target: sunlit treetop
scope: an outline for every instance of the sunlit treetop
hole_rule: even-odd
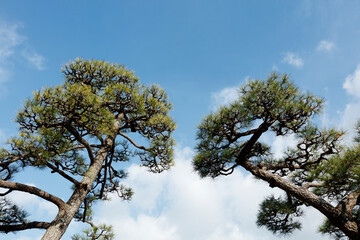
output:
[[[269,130],[278,135],[284,135],[288,133],[293,133],[302,132],[304,127],[312,116],[321,110],[323,99],[316,97],[309,93],[303,93],[290,81],[288,75],[279,75],[273,72],[266,81],[254,80],[250,81],[239,89],[239,96],[237,100],[226,106],[222,106],[219,110],[210,114],[204,118],[198,127],[198,134],[197,132],[198,143],[197,147],[198,153],[194,160],[195,169],[198,170],[201,176],[210,176],[214,177],[232,172],[239,159],[252,158],[250,157],[266,159],[270,154],[268,145],[257,141],[263,133]]]

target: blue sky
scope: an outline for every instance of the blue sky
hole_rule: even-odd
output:
[[[97,218],[116,225],[118,239],[144,239],[141,233],[146,233],[147,239],[258,239],[276,239],[272,234],[255,226],[255,217],[258,204],[264,195],[274,191],[238,170],[233,176],[216,180],[200,179],[192,172],[190,163],[195,143],[196,126],[204,116],[218,106],[234,99],[237,87],[249,78],[265,79],[272,70],[289,74],[300,88],[326,98],[326,107],[318,122],[324,126],[335,126],[351,131],[354,123],[360,116],[360,6],[360,1],[305,1],[266,0],[244,1],[196,1],[110,1],[35,1],[0,1],[0,107],[2,114],[0,121],[0,138],[2,142],[7,138],[16,134],[16,126],[13,121],[17,111],[33,91],[62,83],[61,66],[76,57],[99,59],[120,63],[135,71],[143,83],[158,83],[167,91],[174,106],[173,116],[178,125],[174,136],[177,142],[176,166],[172,171],[159,175],[150,175],[134,165],[129,168],[130,175],[127,181],[136,190],[134,200],[130,203],[114,201],[98,206]],[[57,180],[45,172],[30,171],[17,178],[65,196],[69,190],[59,188]],[[53,211],[51,207],[29,196],[16,195],[17,200],[34,211],[34,216],[51,218]],[[327,239],[314,232],[317,224],[305,224],[303,232],[296,232],[292,239]],[[4,239],[32,240],[41,236],[41,232],[32,231],[8,236]],[[316,223],[322,222],[321,215],[309,210],[308,219]],[[282,151],[285,139],[276,139],[273,151]],[[74,223],[70,228],[66,239],[73,233],[85,226]],[[115,215],[108,209],[115,209],[119,210]],[[243,203],[242,208],[236,203]],[[180,184],[183,178],[186,183]]]

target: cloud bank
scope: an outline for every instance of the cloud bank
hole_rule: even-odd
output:
[[[175,166],[172,170],[157,175],[147,172],[144,168],[134,165],[129,168],[129,178],[124,182],[128,185],[133,187],[135,194],[131,202],[120,201],[114,194],[111,201],[100,204],[97,209],[95,220],[113,225],[118,239],[140,240],[144,239],[157,240],[183,240],[187,239],[198,240],[227,240],[284,239],[279,236],[275,236],[263,228],[259,229],[255,224],[258,205],[264,197],[273,194],[281,194],[279,190],[270,188],[266,183],[257,180],[240,170],[236,170],[232,175],[218,178],[214,180],[208,178],[202,179],[192,170],[191,159],[194,154],[190,148],[186,147],[176,150]],[[325,239],[320,234],[316,234],[316,230],[323,218],[314,210],[309,209],[303,221],[304,225],[302,231],[297,231],[290,239]]]

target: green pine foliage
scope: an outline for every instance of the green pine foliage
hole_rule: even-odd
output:
[[[240,88],[238,101],[231,103],[227,106],[223,106],[216,112],[211,113],[203,119],[198,128],[197,136],[198,142],[196,149],[198,153],[193,161],[194,167],[203,177],[208,176],[215,177],[232,172],[241,151],[246,147],[247,141],[246,137],[250,136],[256,132],[256,124],[260,121],[266,122],[266,130],[269,128],[278,135],[284,135],[290,132],[297,132],[305,125],[312,115],[319,112],[322,106],[323,100],[308,93],[301,93],[290,80],[288,75],[279,75],[272,73],[267,81],[253,80]],[[251,151],[247,151],[247,157],[261,160],[268,158],[269,154],[269,146],[263,143],[257,142]]]
[[[3,224],[15,224],[25,222],[27,221],[28,213],[27,213],[22,209],[16,205],[12,203],[9,199],[5,198],[1,198],[0,201],[0,223]]]
[[[111,226],[108,226],[104,224],[97,226],[92,226],[91,228],[87,229],[84,230],[82,234],[76,234],[70,239],[73,240],[114,240],[115,235]]]
[[[291,233],[297,229],[301,229],[301,223],[296,219],[302,216],[304,212],[297,206],[301,205],[298,200],[290,198],[286,200],[272,196],[265,199],[260,205],[260,209],[257,218],[257,225],[261,227],[264,226],[270,231],[277,234],[287,235]],[[297,203],[292,202],[295,200]]]
[[[27,100],[24,107],[17,114],[16,121],[19,126],[19,135],[8,140],[8,145],[0,150],[0,187],[6,187],[16,174],[21,174],[24,168],[31,167],[47,169],[69,181],[73,186],[74,193],[88,190],[80,185],[82,179],[94,179],[86,196],[74,217],[80,221],[87,222],[91,220],[92,205],[99,200],[107,200],[109,193],[116,192],[121,199],[129,200],[133,193],[130,187],[122,186],[121,182],[128,174],[121,168],[122,164],[133,159],[152,172],[158,173],[168,169],[173,165],[173,151],[174,141],[171,135],[177,126],[169,114],[173,107],[165,91],[157,85],[143,85],[137,76],[122,65],[111,63],[105,61],[77,59],[66,64],[62,71],[64,75],[64,84],[47,88],[34,92],[33,97]],[[36,195],[33,189],[26,188],[16,189],[8,188],[12,190],[25,191]],[[55,200],[56,204],[61,208],[61,200]],[[30,224],[24,224],[19,227],[30,228]],[[67,204],[73,203],[77,199],[71,199]],[[8,231],[5,225],[0,231]],[[47,228],[46,224],[38,227]],[[101,168],[97,167],[101,163]]]
[[[298,229],[302,229],[300,219],[303,205],[313,206],[323,213],[328,219],[320,229],[321,233],[327,233],[335,237],[346,236],[352,239],[360,239],[359,227],[360,223],[359,210],[360,204],[360,166],[359,161],[360,151],[359,136],[354,140],[358,141],[354,146],[346,147],[339,144],[344,132],[334,129],[321,129],[311,122],[312,117],[321,111],[324,100],[309,93],[300,91],[290,79],[288,75],[280,75],[272,72],[265,81],[255,80],[249,81],[239,89],[239,95],[237,100],[206,116],[198,126],[197,138],[196,155],[193,161],[194,169],[203,177],[215,177],[232,174],[237,167],[242,167],[257,178],[268,182],[271,187],[278,187],[286,192],[286,200],[272,196],[265,199],[260,206],[257,224],[265,227],[274,233],[287,235]],[[286,151],[283,157],[274,157],[269,146],[262,142],[261,136],[269,131],[278,136],[293,134],[298,142],[295,147]],[[360,122],[355,130],[360,131]]]

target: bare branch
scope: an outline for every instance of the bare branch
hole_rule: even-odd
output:
[[[292,183],[277,175],[264,170],[252,164],[248,161],[244,161],[242,165],[245,169],[249,171],[255,176],[266,181],[273,187],[277,187],[294,196],[300,200],[312,205],[313,207],[317,209],[330,219],[337,217],[338,211],[329,203],[323,199],[316,195],[310,191],[302,187],[300,187]]]
[[[264,165],[263,163],[262,169],[265,170],[271,170],[275,171],[285,169],[299,169],[303,168],[299,165],[295,165],[286,163],[276,164],[269,164],[265,163]]]
[[[123,136],[125,138],[133,144],[136,148],[144,150],[148,150],[146,147],[137,145],[132,139],[123,133],[121,132],[119,132],[119,135]]]
[[[48,162],[46,164],[47,168],[48,167],[53,171],[51,172],[56,172],[66,179],[75,184],[75,185],[79,185],[80,183],[80,182],[70,176],[63,171],[61,170],[57,167],[53,165]]]
[[[312,187],[320,187],[324,185],[323,183],[322,183],[309,182],[305,184],[301,187],[304,189],[308,189]]]
[[[235,133],[235,138],[237,139],[241,137],[247,136],[253,134],[254,134],[260,130],[258,129],[262,126],[259,126],[258,128],[247,130],[249,131]]]
[[[50,225],[50,223],[48,222],[39,222],[33,221],[35,222],[30,222],[18,224],[4,225],[0,225],[0,232],[4,232],[7,233],[16,231],[20,231],[30,229],[36,229],[34,228],[41,229],[47,229]]]
[[[0,163],[0,167],[3,167],[4,168],[8,166],[12,163],[17,161],[25,157],[27,155],[25,154],[21,154],[17,156],[14,156],[11,160],[2,162]]]
[[[67,152],[79,149],[83,149],[87,147],[83,145],[79,145],[63,150],[63,152]],[[100,148],[101,146],[102,145],[95,144],[91,144],[90,147],[95,148]]]
[[[83,219],[82,222],[87,223],[92,227],[96,226],[91,222],[87,220]]]
[[[63,208],[66,204],[64,201],[57,197],[52,195],[45,191],[35,187],[19,183],[15,182],[10,182],[2,180],[0,180],[0,187],[29,193],[35,195],[53,203],[58,206],[59,209]]]
[[[14,190],[10,189],[9,190],[3,193],[0,193],[0,196],[3,197],[12,192]]]
[[[74,127],[69,124],[67,124],[66,127],[67,130],[74,135],[75,139],[80,143],[84,145],[87,150],[87,151],[92,164],[94,161],[94,157],[91,146],[87,141],[83,138],[82,137]]]
[[[234,170],[237,165],[238,164],[234,164],[234,165],[226,169],[223,168],[220,173],[220,174],[225,176],[228,175],[232,174]]]
[[[268,182],[271,187],[277,187],[281,189],[300,200],[312,206],[318,210],[326,216],[332,224],[338,223],[341,221],[338,227],[348,236],[358,236],[358,227],[356,222],[354,219],[346,217],[347,218],[338,218],[343,214],[350,211],[348,210],[356,204],[355,197],[358,198],[360,194],[360,191],[353,193],[350,198],[346,198],[341,202],[344,202],[336,207],[332,206],[331,204],[324,199],[316,195],[307,189],[298,186],[292,183],[277,175],[264,170],[252,164],[248,161],[244,161],[241,165],[255,176],[259,178]]]

